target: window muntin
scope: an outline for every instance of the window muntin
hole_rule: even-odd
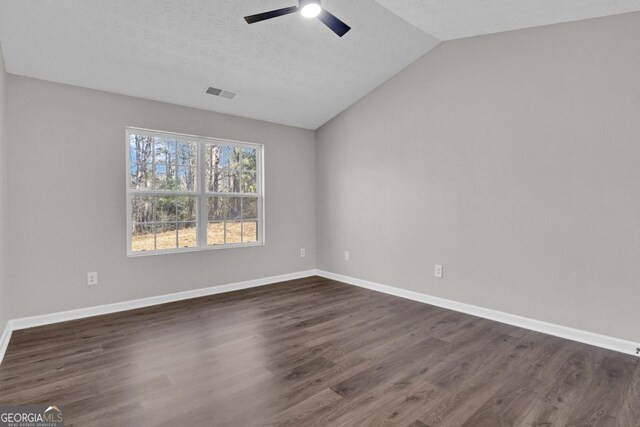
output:
[[[261,145],[128,128],[127,133],[127,164],[128,182],[127,187],[128,255],[137,255],[255,245],[263,243],[261,168],[262,149]]]

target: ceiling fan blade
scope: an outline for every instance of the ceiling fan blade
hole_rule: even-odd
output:
[[[247,23],[250,24],[270,19],[289,14],[294,13],[298,11],[298,7],[296,6],[289,7],[275,10],[258,14],[247,16],[244,18]]]
[[[324,23],[328,27],[340,37],[347,33],[351,28],[346,24],[336,17],[324,9],[323,9],[318,16],[318,19]]]

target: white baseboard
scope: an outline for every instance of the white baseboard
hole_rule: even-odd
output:
[[[12,332],[9,322],[7,322],[1,336],[0,337],[0,363],[1,363],[4,357],[4,355],[7,349]]]
[[[543,333],[636,356],[636,349],[640,348],[640,344],[625,340],[602,335],[485,308],[432,296],[321,270],[308,270],[299,272],[204,288],[146,298],[48,314],[9,320],[0,338],[0,363],[1,363],[9,342],[12,331],[22,329],[118,312],[140,308],[171,302],[262,286],[316,275],[349,284],[388,294],[508,324]]]
[[[317,270],[316,274],[323,277],[380,292],[420,302],[483,318],[559,337],[635,356],[640,344],[625,340],[537,320],[494,310],[407,290],[325,271]]]
[[[0,339],[0,364],[1,364],[11,336],[12,331],[90,317],[146,307],[171,302],[251,288],[312,276],[316,274],[316,269],[298,272],[215,286],[133,300],[60,312],[14,319],[9,320]]]
[[[90,307],[48,314],[9,320],[8,325],[11,331],[56,323],[90,317],[157,305],[177,301],[262,286],[290,280],[298,279],[315,275],[315,270],[308,270],[299,272],[280,275],[234,283],[197,289],[175,293]]]

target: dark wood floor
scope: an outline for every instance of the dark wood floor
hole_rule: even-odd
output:
[[[0,404],[63,404],[67,426],[212,426],[303,425],[368,426],[372,425],[423,426],[640,426],[640,359],[316,277],[291,282],[14,332],[0,371]]]

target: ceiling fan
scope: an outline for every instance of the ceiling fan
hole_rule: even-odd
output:
[[[300,12],[303,17],[308,18],[314,18],[316,17],[340,37],[347,33],[351,28],[339,19],[324,9],[323,9],[319,0],[299,0],[299,5],[270,11],[244,17],[246,23],[251,24],[262,21],[293,13]]]

